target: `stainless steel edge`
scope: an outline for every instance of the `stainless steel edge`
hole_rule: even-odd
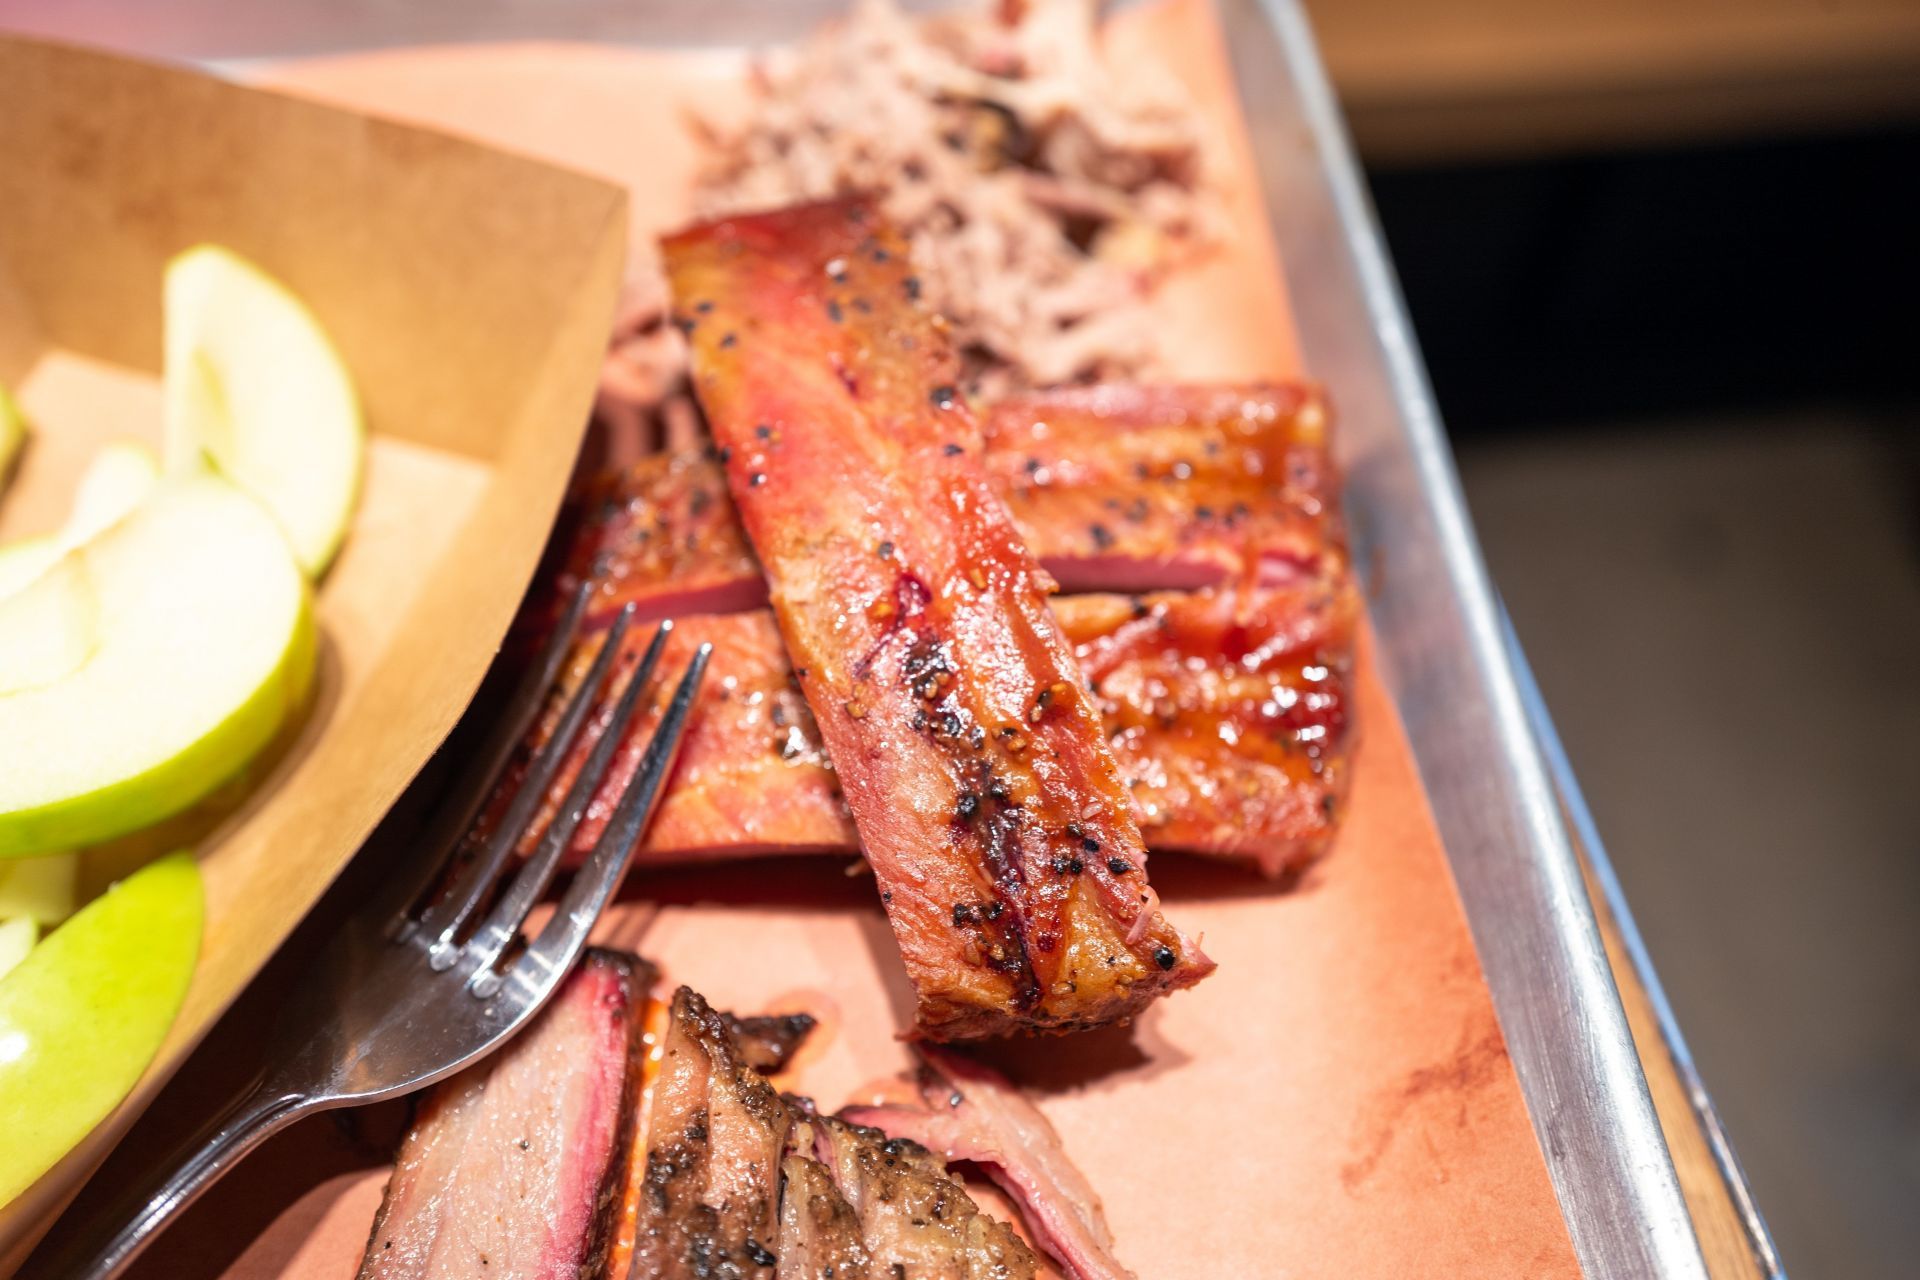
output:
[[[1568,833],[1507,654],[1505,635],[1414,336],[1307,19],[1296,0],[1221,0],[1234,70],[1246,107],[1309,369],[1327,382],[1341,416],[1350,505],[1387,681],[1405,722],[1525,1097],[1581,1264],[1592,1277],[1705,1277],[1705,1265],[1651,1101]]]
[[[1786,1272],[1745,1173],[1672,1010],[1550,714],[1510,620],[1502,610],[1503,629],[1521,696],[1547,765],[1565,821],[1612,916],[1629,962],[1652,1007],[1661,1041],[1686,1091],[1689,1106],[1713,1157],[1718,1174],[1729,1195],[1758,1270],[1769,1280],[1786,1280]]]

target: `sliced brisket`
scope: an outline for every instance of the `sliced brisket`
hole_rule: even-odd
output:
[[[606,1218],[639,1090],[643,1011],[652,971],[629,956],[591,950],[536,1021],[498,1053],[432,1090],[403,1144],[360,1267],[361,1280],[451,1280],[486,1275],[542,1280],[572,1280],[596,1270],[607,1239]]]

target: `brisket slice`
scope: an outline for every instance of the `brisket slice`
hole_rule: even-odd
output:
[[[1054,598],[1053,611],[1076,652],[1148,847],[1250,861],[1270,876],[1296,869],[1324,850],[1336,829],[1348,780],[1351,656],[1359,602],[1345,580],[1239,592],[1158,593],[1143,597],[1092,595]],[[760,612],[683,619],[669,643],[668,661],[704,642],[714,644],[719,677],[703,686],[666,793],[645,838],[644,855],[655,862],[723,860],[773,853],[857,853],[858,840],[812,714],[798,693],[771,614]],[[575,836],[576,856],[593,848],[653,733],[658,705],[638,715]],[[560,803],[604,726],[590,721],[549,793],[548,812],[529,830],[529,850]],[[546,739],[561,701],[532,735],[529,752]],[[569,675],[567,688],[582,677],[594,651],[587,646]],[[630,633],[626,658],[636,657],[652,637]]]
[[[1146,874],[1146,851],[1101,724],[1046,600],[1053,584],[1026,549],[980,463],[980,429],[955,387],[957,364],[938,321],[910,300],[904,242],[864,202],[849,200],[715,222],[671,236],[662,245],[677,314],[693,351],[693,386],[706,411],[743,524],[768,577],[774,615],[846,797],[917,995],[917,1032],[941,1040],[1094,1027],[1129,1018],[1155,998],[1202,980],[1214,964],[1162,917]],[[1096,856],[1069,871],[1073,851]]]
[[[630,1273],[634,1280],[698,1280],[770,1277],[774,1257],[769,1247],[776,1238],[779,1172],[792,1112],[736,1046],[730,1018],[711,1009],[700,995],[683,986],[674,995],[653,1092]]]
[[[870,1275],[881,1278],[864,1241],[860,1219],[834,1182],[831,1172],[814,1157],[817,1139],[816,1122],[809,1109],[797,1118],[781,1168],[783,1185],[777,1247],[776,1280],[867,1280]]]
[[[817,1024],[817,1020],[805,1012],[780,1015],[738,1016],[724,1013],[737,1053],[747,1065],[764,1074],[773,1074],[785,1070],[791,1058]]]
[[[920,1074],[924,1107],[891,1105],[847,1108],[842,1117],[921,1144],[948,1159],[978,1164],[1019,1204],[1041,1247],[1065,1268],[1072,1280],[1137,1280],[1113,1255],[1113,1241],[1099,1197],[1077,1166],[1072,1163],[1051,1124],[1010,1082],[993,1070],[958,1055],[927,1047],[921,1052],[928,1068]]]
[[[947,1171],[942,1158],[910,1139],[891,1138],[881,1130],[823,1116],[815,1122],[815,1153],[859,1222],[862,1241],[876,1274],[907,1280],[1016,1280],[1037,1275],[1037,1263],[1031,1251],[1007,1226],[984,1213]]]
[[[432,1089],[405,1139],[374,1225],[360,1271],[363,1280],[429,1280],[490,1274],[535,1280],[574,1280],[597,1269],[606,1240],[605,1221],[639,1091],[643,1011],[652,970],[632,957],[592,949],[534,1022],[499,1052]]]
[[[1034,1275],[1033,1258],[1011,1229],[982,1213],[937,1157],[920,1146],[820,1115],[808,1099],[778,1096],[751,1064],[750,1040],[770,1040],[789,1053],[812,1019],[736,1017],[713,1010],[701,997],[683,986],[673,998],[662,1042],[636,1199],[636,1227],[626,1280],[916,1280],[920,1277],[1016,1280]]]

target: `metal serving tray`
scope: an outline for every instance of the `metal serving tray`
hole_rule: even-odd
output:
[[[1385,679],[1403,716],[1517,1073],[1579,1260],[1590,1277],[1706,1277],[1705,1265],[1629,1031],[1568,826],[1571,821],[1624,932],[1710,1139],[1720,1132],[1657,985],[1487,575],[1422,362],[1334,97],[1299,0],[1217,0],[1308,365],[1329,387],[1342,412],[1341,442],[1358,563],[1366,568]],[[218,0],[98,0],[81,7],[54,0],[5,0],[0,25],[243,72],[248,61],[407,44],[551,37],[646,45],[765,44],[793,39],[844,7],[844,0],[630,0],[305,0],[258,7]],[[1765,1268],[1777,1275],[1758,1215],[1722,1138],[1713,1148]]]

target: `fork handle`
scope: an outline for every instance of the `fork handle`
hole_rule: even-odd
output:
[[[61,1231],[51,1253],[43,1249],[31,1257],[19,1280],[42,1276],[62,1280],[106,1280],[120,1274],[159,1232],[174,1217],[264,1140],[316,1108],[309,1097],[259,1082],[209,1119],[185,1145],[176,1161],[162,1164],[153,1176],[141,1180],[88,1221]]]

